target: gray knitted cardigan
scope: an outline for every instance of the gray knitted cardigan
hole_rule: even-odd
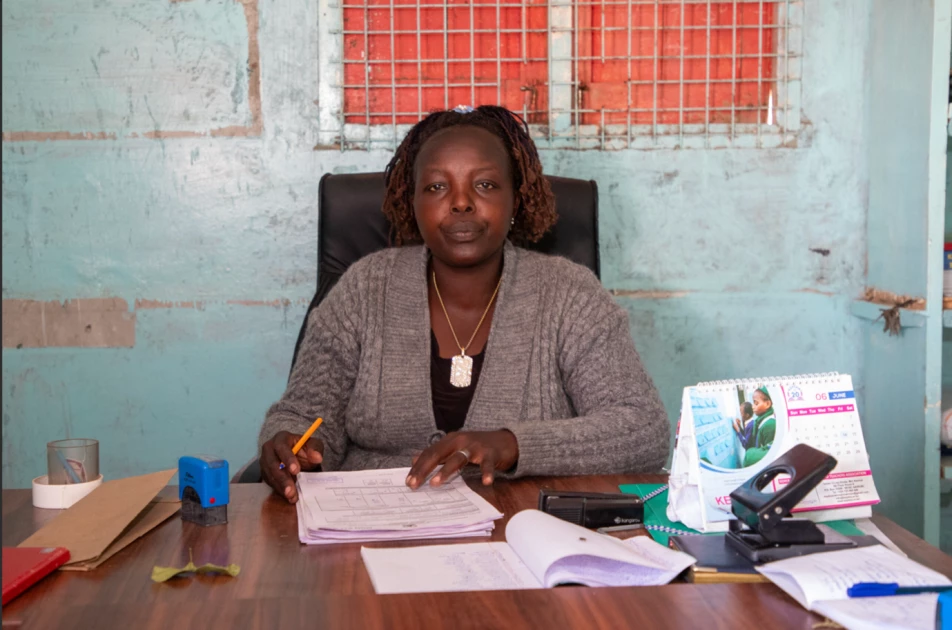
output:
[[[566,259],[517,248],[506,241],[503,274],[482,367],[463,431],[509,429],[517,439],[520,459],[510,476],[586,474],[657,471],[667,458],[670,428],[657,391],[640,362],[630,334],[627,316],[589,270]],[[325,420],[316,434],[325,444],[323,470],[351,470],[409,466],[414,455],[443,436],[436,428],[432,407],[430,371],[430,326],[426,273],[428,253],[423,246],[384,249],[355,262],[310,317],[299,355],[284,396],[268,410],[259,438],[259,447],[281,430],[302,434],[319,415]]]

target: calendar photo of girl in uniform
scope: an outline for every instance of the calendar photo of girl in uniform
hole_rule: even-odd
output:
[[[755,464],[763,459],[773,444],[776,436],[777,426],[777,420],[772,397],[766,386],[761,386],[754,390],[751,401],[742,404],[742,416],[746,416],[745,411],[749,410],[750,416],[746,418],[735,419],[733,426],[741,445],[745,449],[742,462],[742,467],[747,467]]]

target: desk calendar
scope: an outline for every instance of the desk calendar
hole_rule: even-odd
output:
[[[725,531],[732,514],[729,494],[797,443],[804,443],[834,456],[838,463],[831,473],[793,511],[817,521],[868,515],[870,505],[880,502],[873,481],[850,376],[830,373],[788,377],[702,383],[684,389],[674,457],[670,478],[668,517],[702,531]],[[767,487],[776,490],[789,481],[788,476],[778,475],[768,482]]]

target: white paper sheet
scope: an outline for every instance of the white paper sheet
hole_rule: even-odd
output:
[[[540,584],[506,543],[472,543],[401,548],[361,548],[361,554],[376,592],[381,594],[458,591],[501,590],[540,588]]]
[[[436,489],[427,484],[413,491],[404,484],[410,468],[348,472],[300,473],[297,480],[299,499],[297,506],[300,540],[310,544],[467,536],[486,536],[494,528],[493,520],[503,517],[501,513],[467,486],[460,477]]]
[[[817,602],[814,610],[850,630],[935,630],[936,622],[936,610],[938,594],[922,594],[885,597],[875,597],[838,600],[826,600]]]
[[[879,545],[874,546],[813,554],[769,563],[755,568],[808,609],[813,611],[815,603],[824,600],[838,600],[847,599],[847,589],[858,582],[874,582],[897,583],[901,586],[943,585],[952,583],[947,577]]]

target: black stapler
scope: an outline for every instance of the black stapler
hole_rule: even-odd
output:
[[[539,510],[566,521],[591,529],[643,523],[644,505],[640,497],[628,494],[561,491],[541,489],[539,499]]]
[[[811,492],[837,464],[836,458],[805,444],[799,444],[792,448],[759,473],[730,493],[732,512],[737,518],[731,521],[725,542],[748,560],[757,564],[824,551],[831,551],[875,544],[877,539],[869,536],[849,537],[841,535],[826,527],[822,529],[810,520],[790,517],[791,510]],[[780,474],[789,474],[790,480],[783,488],[773,493],[763,492],[763,488]]]

